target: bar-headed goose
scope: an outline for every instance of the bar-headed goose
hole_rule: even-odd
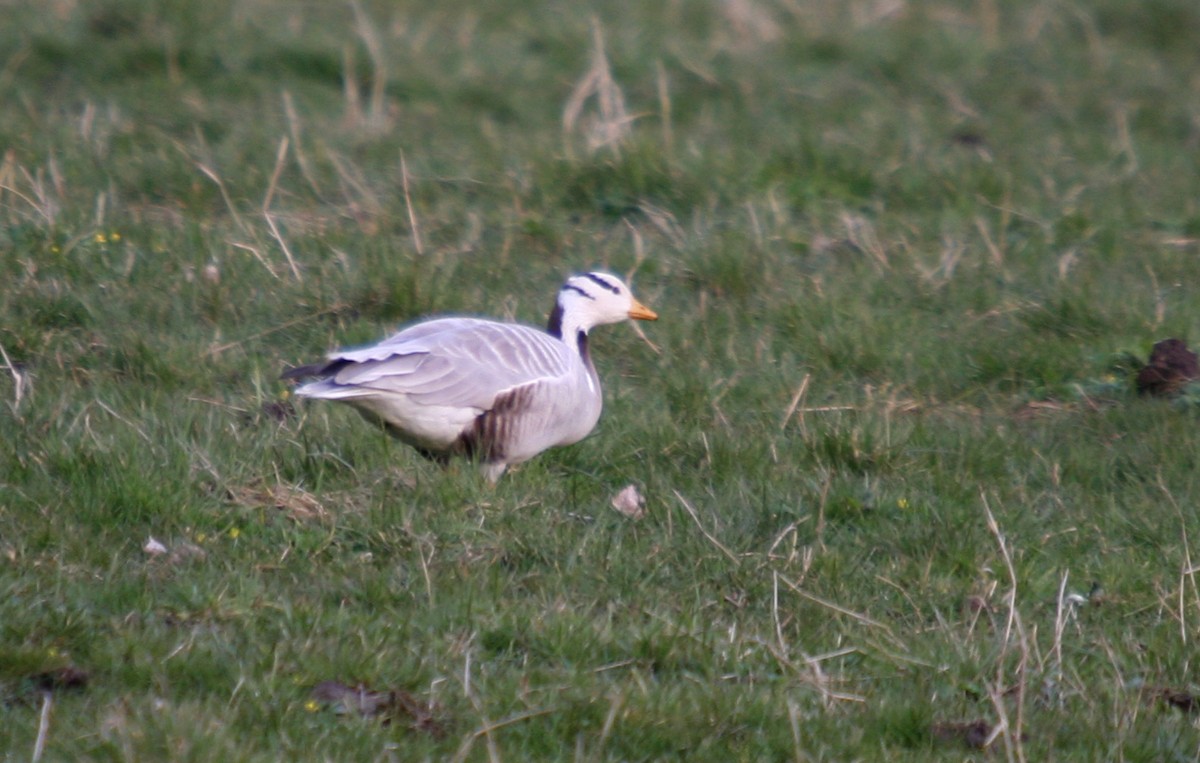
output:
[[[318,377],[296,389],[299,396],[344,402],[426,456],[443,462],[458,454],[477,460],[488,481],[495,482],[509,465],[526,460],[551,447],[572,444],[586,436],[597,423],[603,403],[599,379],[588,350],[588,331],[595,326],[632,319],[655,320],[658,315],[635,299],[621,279],[607,273],[593,272],[569,277],[559,291],[545,331],[525,325],[461,317],[433,319],[416,324],[375,345],[331,353],[325,362],[286,371],[283,378]]]

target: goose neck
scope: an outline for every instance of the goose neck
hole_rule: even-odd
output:
[[[549,334],[574,346],[582,335],[584,343],[592,324],[583,320],[577,311],[564,308],[561,303],[556,303],[550,315],[546,330]]]

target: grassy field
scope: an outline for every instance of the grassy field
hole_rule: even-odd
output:
[[[9,0],[0,29],[0,726],[3,760],[658,760],[723,761],[1199,760],[1200,393],[1172,401],[1138,398],[1131,379],[1158,338],[1198,339],[1200,308],[1200,7],[1191,0],[928,0],[740,0],[645,3],[299,3],[280,0]],[[564,275],[598,266],[633,276],[634,292],[662,316],[639,337],[626,325],[598,330],[592,344],[606,392],[606,411],[593,437],[514,469],[492,490],[468,467],[441,471],[337,406],[294,402],[278,373],[336,347],[375,340],[424,314],[469,313],[542,323]],[[647,497],[644,519],[614,512],[609,500],[630,483]]]

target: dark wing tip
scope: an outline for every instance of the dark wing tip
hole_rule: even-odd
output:
[[[355,362],[341,358],[316,363],[301,366],[284,371],[280,376],[280,380],[290,380],[313,376],[328,377],[333,375],[347,366]]]
[[[285,371],[278,377],[282,380],[292,380],[322,374],[330,364],[326,362],[299,366]]]

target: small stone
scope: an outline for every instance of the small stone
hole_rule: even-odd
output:
[[[645,500],[635,485],[631,484],[625,487],[614,496],[611,502],[613,508],[630,519],[639,520],[645,516]]]

